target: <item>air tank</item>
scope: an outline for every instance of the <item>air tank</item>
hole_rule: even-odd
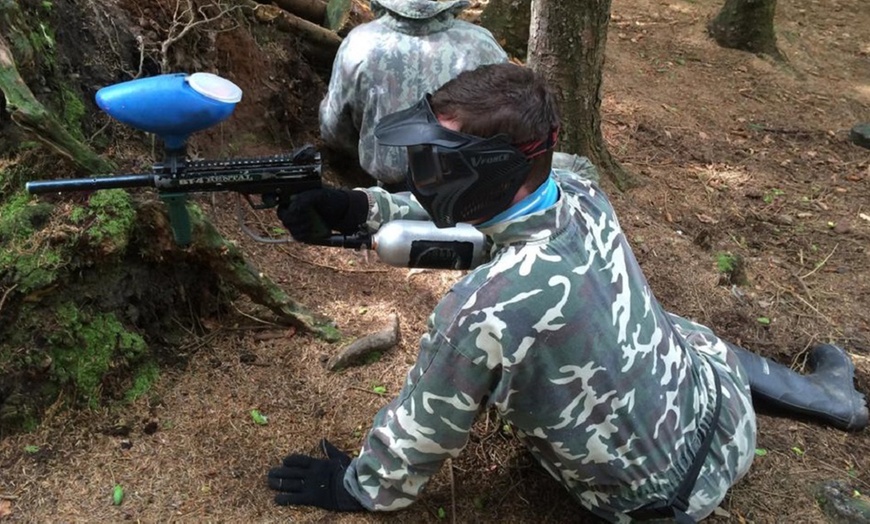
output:
[[[383,262],[394,266],[416,268],[450,269],[457,270],[470,269],[485,263],[488,258],[489,243],[486,236],[470,225],[462,223],[450,228],[438,228],[430,221],[396,220],[385,223],[372,237],[372,248]]]

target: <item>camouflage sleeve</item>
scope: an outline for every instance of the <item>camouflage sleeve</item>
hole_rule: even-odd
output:
[[[587,157],[577,155],[563,152],[554,152],[552,163],[552,167],[554,171],[569,171],[577,175],[581,178],[593,181],[597,184],[600,184],[600,176],[596,167]],[[563,176],[568,176],[568,174],[563,174]]]
[[[360,71],[365,69],[357,56],[352,55],[350,51],[354,35],[348,35],[341,44],[335,58],[327,93],[320,105],[319,116],[321,137],[328,145],[353,157],[358,157],[359,130],[362,117],[357,108],[363,106],[357,99],[362,91]]]
[[[364,188],[356,188],[367,192],[369,203],[369,212],[366,224],[369,231],[376,231],[386,222],[400,219],[428,221],[432,219],[410,192],[390,193],[380,187]]]
[[[415,501],[422,489],[447,458],[456,457],[466,445],[471,427],[482,403],[489,393],[489,388],[496,381],[491,370],[481,363],[475,364],[463,355],[433,327],[434,315],[429,320],[430,332],[422,337],[417,362],[410,371],[400,394],[376,415],[373,425],[364,442],[359,456],[353,460],[345,476],[345,487],[368,509],[378,511],[397,510],[406,507]]]

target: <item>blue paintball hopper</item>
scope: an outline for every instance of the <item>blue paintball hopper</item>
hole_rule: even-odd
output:
[[[242,90],[231,81],[210,73],[174,73],[132,80],[105,87],[96,92],[96,102],[101,109],[117,120],[140,130],[156,134],[162,138],[167,149],[173,150],[182,149],[190,134],[210,127],[228,118],[242,97]]]

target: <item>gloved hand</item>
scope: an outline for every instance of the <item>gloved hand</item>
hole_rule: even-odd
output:
[[[268,484],[270,488],[279,492],[275,497],[275,502],[279,505],[300,505],[315,506],[334,511],[361,511],[365,509],[344,487],[343,480],[345,471],[352,460],[349,456],[336,448],[324,438],[320,444],[327,458],[319,459],[300,454],[295,454],[285,457],[281,466],[271,468],[268,473]]]
[[[346,234],[352,234],[358,232],[361,224],[366,221],[368,214],[368,198],[365,192],[324,187],[299,193],[291,196],[287,204],[279,206],[277,210],[278,217],[296,240],[302,242],[312,242],[329,236],[333,230]]]

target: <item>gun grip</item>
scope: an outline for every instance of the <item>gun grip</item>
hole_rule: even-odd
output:
[[[188,195],[185,193],[162,193],[160,198],[167,206],[170,222],[175,240],[178,245],[185,247],[189,245],[191,241],[191,230],[190,219],[186,204]]]
[[[318,239],[324,239],[328,238],[332,235],[332,231],[326,224],[322,217],[313,209],[308,209],[311,230],[310,233],[311,238]]]

